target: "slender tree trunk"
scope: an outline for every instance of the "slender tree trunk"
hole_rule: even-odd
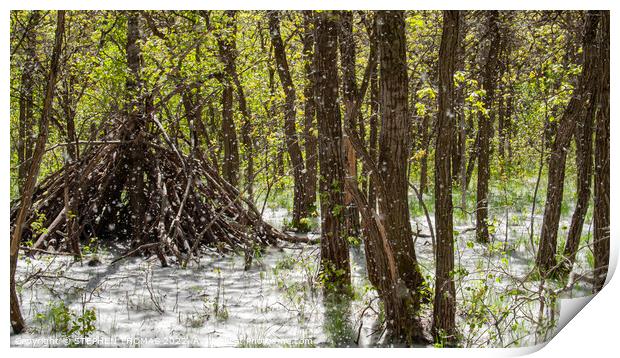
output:
[[[435,255],[436,274],[435,295],[433,317],[433,330],[436,341],[440,342],[455,343],[456,339],[455,313],[456,309],[456,293],[453,279],[454,257],[452,185],[452,177],[450,156],[452,152],[452,143],[456,127],[455,125],[454,92],[455,57],[457,53],[459,26],[461,16],[459,11],[443,11],[443,28],[439,59],[439,85],[437,131],[435,158],[435,220],[437,244]]]
[[[269,26],[274,52],[277,67],[277,71],[285,93],[285,125],[286,145],[293,173],[294,183],[294,206],[292,222],[293,227],[299,229],[301,219],[308,216],[308,211],[307,202],[305,198],[306,186],[305,167],[299,143],[298,136],[296,129],[296,110],[295,105],[296,97],[295,88],[291,76],[283,42],[280,33],[280,26],[279,15],[277,11],[269,11]]]
[[[503,160],[505,156],[505,150],[504,152],[505,142],[505,124],[506,102],[504,96],[505,86],[500,86],[499,93],[497,100],[497,104],[498,116],[497,114],[498,122],[498,142],[497,146],[498,150],[498,157]]]
[[[599,64],[601,60],[598,56],[593,60],[597,69],[594,70],[582,99],[584,105],[583,116],[583,120],[576,122],[574,130],[576,148],[577,184],[577,198],[563,254],[562,268],[565,273],[569,273],[572,269],[579,245],[590,198],[592,179],[593,156],[592,141],[596,113],[599,106],[600,74]]]
[[[81,253],[79,245],[79,236],[78,209],[80,205],[80,195],[81,191],[77,184],[73,178],[80,175],[71,176],[71,172],[81,170],[76,164],[78,157],[78,152],[79,148],[77,144],[78,140],[76,132],[74,119],[76,114],[71,101],[71,96],[70,89],[74,87],[70,80],[69,83],[65,83],[65,88],[63,105],[66,122],[67,144],[66,149],[64,177],[65,184],[64,187],[65,213],[66,217],[67,237],[73,253],[76,260],[81,259]]]
[[[321,220],[322,237],[321,242],[321,266],[325,279],[326,289],[336,288],[340,291],[348,290],[350,285],[350,270],[348,246],[344,233],[344,188],[345,174],[342,141],[341,115],[338,102],[337,61],[337,24],[335,20],[336,14],[329,12],[316,13],[315,49],[316,53],[316,86],[315,101],[317,105],[319,137],[320,186]]]
[[[127,64],[130,72],[126,83],[126,88],[129,95],[129,102],[127,110],[127,121],[129,130],[124,138],[128,143],[123,155],[127,158],[129,165],[128,182],[125,186],[129,192],[129,209],[132,232],[135,242],[141,242],[145,219],[146,201],[144,175],[146,145],[145,141],[146,111],[146,98],[141,73],[141,58],[139,12],[135,11],[129,11],[127,17],[127,39],[126,50]]]
[[[236,72],[235,61],[235,36],[234,11],[232,12],[226,12],[226,29],[217,35],[218,46],[221,60],[224,65],[226,74],[223,77],[222,82],[223,86],[222,97],[222,121],[221,126],[222,130],[224,154],[223,167],[223,176],[229,183],[236,187],[238,186],[240,168],[239,147],[236,127],[233,116],[233,96]]]
[[[419,189],[422,194],[428,193],[428,157],[430,146],[431,139],[429,131],[430,123],[429,114],[425,113],[422,118],[421,127],[421,134],[422,136],[421,141],[422,149],[424,150],[424,154],[420,161],[420,178]]]
[[[342,70],[342,81],[343,97],[345,108],[344,125],[352,129],[357,125],[356,120],[353,116],[355,101],[358,96],[358,90],[356,81],[355,60],[356,56],[355,43],[353,37],[353,11],[340,11],[340,54]],[[345,215],[347,236],[356,236],[359,232],[359,213],[356,207],[351,193],[346,191],[345,196],[346,215]],[[344,147],[347,177],[348,176],[357,182],[357,160],[355,151],[350,141],[348,136],[344,136]]]
[[[400,283],[394,283],[396,287],[403,284],[404,295],[399,298],[392,297],[386,304],[387,317],[391,321],[389,325],[395,338],[411,343],[421,337],[421,328],[416,316],[420,304],[419,289],[424,282],[418,266],[409,218],[407,167],[410,144],[410,128],[408,108],[408,85],[404,11],[378,11],[377,16],[380,71],[381,129],[379,143],[379,173],[383,179],[385,190],[379,191],[379,215],[384,218],[383,224],[397,267]]]
[[[498,53],[501,41],[499,29],[499,13],[496,11],[487,11],[487,30],[490,37],[491,37],[488,54],[484,68],[483,83],[483,87],[486,93],[485,100],[485,106],[487,113],[480,114],[479,118],[478,169],[477,195],[476,204],[476,235],[477,241],[485,243],[489,242],[488,221],[488,190],[490,175],[490,144],[492,128],[492,108],[494,101],[497,76]]]
[[[65,25],[65,11],[61,10],[57,12],[57,20],[54,46],[48,75],[46,88],[39,127],[39,133],[25,183],[21,195],[20,206],[11,238],[10,244],[10,322],[14,333],[19,334],[25,327],[25,323],[21,313],[16,287],[16,281],[15,276],[20,245],[25,224],[26,216],[31,207],[32,199],[45,149],[48,134],[48,130],[57,78],[59,70],[59,59],[61,54]]]
[[[223,177],[232,185],[236,187],[238,185],[239,171],[239,155],[238,142],[236,132],[236,127],[234,122],[232,106],[233,104],[233,88],[230,82],[225,82],[222,94],[222,119],[221,126],[224,156],[222,165],[223,173]]]
[[[379,104],[379,92],[377,46],[376,25],[373,20],[372,30],[371,30],[369,35],[371,36],[370,43],[371,51],[374,55],[374,61],[375,65],[372,71],[370,82],[370,110],[371,112],[369,120],[369,153],[372,159],[376,162],[377,160],[379,113],[380,109]],[[376,197],[375,180],[373,175],[370,175],[368,182],[368,191],[367,193],[369,206],[374,210],[376,210],[377,202]]]
[[[452,176],[455,183],[461,183],[462,188],[465,174],[466,156],[466,142],[465,119],[465,83],[459,82],[455,89],[455,101],[454,110],[458,131],[455,131],[455,144],[452,148]],[[465,71],[465,43],[464,39],[466,30],[465,23],[463,16],[461,15],[458,32],[457,46],[455,62],[455,72]]]
[[[315,207],[316,203],[317,181],[318,177],[317,172],[318,155],[317,151],[316,120],[315,122],[316,108],[314,93],[315,75],[313,72],[313,59],[314,31],[312,28],[313,15],[312,11],[304,11],[304,34],[303,41],[304,69],[306,81],[304,92],[305,101],[304,106],[304,132],[305,140],[304,144],[305,156],[306,176],[307,180],[306,187],[306,195],[307,207],[311,209]]]
[[[601,15],[601,29],[602,39],[600,49],[600,57],[602,72],[599,82],[600,86],[600,108],[596,121],[596,142],[594,178],[595,176],[594,199],[594,276],[595,280],[594,287],[594,292],[600,291],[603,287],[607,277],[610,255],[610,120],[609,103],[610,69],[609,65],[610,57],[610,17],[609,10],[599,11]]]
[[[241,127],[241,138],[244,156],[246,162],[245,183],[245,191],[251,201],[253,200],[253,188],[254,170],[253,145],[251,137],[252,126],[251,125],[251,115],[248,108],[245,93],[237,70],[236,63],[237,56],[236,41],[237,26],[235,18],[236,14],[236,10],[226,10],[225,29],[224,33],[218,35],[218,45],[222,61],[224,64],[227,77],[225,80],[226,86],[230,86],[234,85],[237,95],[239,109],[243,117],[243,123]],[[239,167],[237,166],[237,172],[235,182],[239,179]]]
[[[29,163],[33,153],[34,139],[33,141],[35,123],[33,113],[33,94],[35,90],[35,86],[33,76],[36,66],[36,60],[35,45],[33,41],[28,41],[26,45],[26,60],[23,67],[21,77],[19,104],[19,136],[17,145],[19,170],[18,171],[18,184],[19,194],[21,195],[23,191],[23,187],[27,179],[29,167]],[[33,11],[28,22],[37,22],[40,15],[39,11]]]
[[[582,111],[587,83],[591,82],[595,64],[595,46],[596,34],[599,18],[590,11],[586,17],[583,41],[584,64],[577,87],[559,123],[549,160],[547,196],[539,245],[536,262],[541,274],[545,276],[553,273],[556,263],[557,236],[560,218],[564,183],[566,158],[571,139],[573,135],[577,120]]]

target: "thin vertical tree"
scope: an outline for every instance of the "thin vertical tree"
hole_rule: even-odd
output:
[[[316,107],[314,95],[315,77],[313,61],[314,55],[314,36],[313,11],[303,11],[303,36],[302,34],[305,82],[304,91],[304,124],[303,131],[305,139],[304,143],[306,175],[306,195],[305,193],[306,206],[310,209],[314,208],[316,204],[317,181],[318,177],[317,173],[318,161],[316,127]]]
[[[254,164],[253,151],[254,146],[251,136],[252,127],[251,122],[251,116],[245,94],[237,68],[237,49],[236,44],[237,38],[236,11],[232,10],[226,10],[223,18],[224,26],[224,31],[217,33],[220,56],[225,68],[225,77],[224,82],[227,97],[233,95],[227,92],[234,92],[228,87],[232,87],[237,94],[238,107],[243,118],[243,122],[241,126],[241,139],[246,166],[244,182],[246,195],[252,200],[253,196]],[[225,135],[231,136],[228,140],[236,142],[237,140],[235,124],[231,117],[232,111],[232,103],[229,98],[226,98],[227,124]],[[238,167],[233,169],[239,171],[239,164],[238,153],[230,153],[237,156],[232,163]],[[235,173],[235,182],[238,178],[239,174]]]
[[[316,83],[315,102],[317,106],[317,114],[319,134],[319,152],[320,178],[319,182],[321,215],[321,269],[325,278],[326,288],[335,288],[341,291],[346,290],[350,284],[350,270],[348,246],[345,236],[344,215],[344,188],[345,174],[342,141],[341,115],[338,100],[337,52],[338,40],[338,14],[327,11],[316,14],[315,37],[315,49]]]
[[[119,167],[122,173],[121,177],[128,177],[125,186],[128,190],[130,219],[132,235],[137,241],[141,240],[146,213],[146,201],[144,172],[146,163],[145,159],[146,145],[146,96],[142,74],[142,65],[140,18],[138,11],[127,11],[126,59],[129,72],[126,81],[127,101],[125,110],[127,129],[122,136],[125,148],[121,160],[123,164]]]
[[[298,134],[296,128],[296,92],[291,75],[283,41],[280,32],[280,15],[278,11],[268,11],[269,23],[269,29],[273,46],[277,70],[285,95],[285,121],[284,128],[286,139],[286,145],[290,160],[290,164],[292,168],[294,183],[294,201],[293,216],[291,222],[292,228],[301,229],[300,225],[301,219],[307,217],[309,209],[305,197],[305,183],[307,178],[305,175],[305,166],[300,147]]]
[[[19,193],[21,194],[28,175],[29,161],[32,156],[34,147],[34,132],[33,130],[36,125],[33,114],[34,110],[34,94],[36,90],[35,82],[36,66],[37,68],[36,57],[35,41],[29,40],[25,46],[25,59],[22,65],[19,96],[19,137],[17,141],[17,153],[19,166],[18,173],[18,185]],[[32,11],[27,22],[36,24],[39,20],[41,15],[39,11]],[[36,34],[34,26],[24,29],[24,38],[35,37]]]
[[[596,55],[596,38],[599,16],[595,12],[589,11],[586,16],[582,41],[583,51],[583,67],[576,87],[559,123],[553,143],[549,161],[547,194],[539,244],[536,261],[537,267],[542,275],[546,276],[554,273],[556,266],[557,239],[563,193],[564,189],[565,167],[568,148],[575,131],[575,127],[583,108],[587,85],[591,80],[594,73],[596,64],[594,60]]]
[[[602,72],[599,81],[600,106],[596,120],[596,142],[594,178],[595,176],[594,198],[594,291],[598,293],[603,287],[607,277],[610,254],[610,111],[609,103],[610,69],[610,15],[609,10],[598,12],[601,19],[601,26],[602,40],[599,47]]]
[[[438,110],[435,151],[435,208],[436,241],[435,260],[436,269],[435,286],[435,294],[433,314],[433,331],[436,341],[451,344],[455,343],[456,339],[455,313],[456,309],[456,293],[453,279],[454,259],[452,184],[451,160],[453,139],[456,131],[455,118],[455,99],[454,76],[461,16],[459,11],[443,11],[443,29],[439,57],[439,71]]]
[[[581,120],[576,121],[574,129],[575,149],[575,153],[577,172],[577,197],[569,231],[566,240],[561,268],[564,273],[570,272],[573,267],[581,237],[584,223],[589,204],[592,184],[593,156],[593,135],[595,123],[595,117],[600,106],[600,82],[601,70],[600,66],[601,60],[598,53],[593,52],[592,57],[593,69],[588,81],[584,86],[584,91],[582,99],[583,105]],[[600,32],[596,40],[600,43]]]
[[[356,80],[356,73],[355,69],[356,53],[355,43],[353,35],[353,11],[341,11],[339,31],[340,56],[342,72],[342,88],[345,111],[344,118],[344,125],[353,129],[357,124],[354,111],[355,102],[358,95],[358,88]],[[357,209],[354,205],[352,195],[348,190],[345,194],[346,215],[345,215],[347,235],[354,236],[358,234],[359,230],[359,214]],[[356,153],[352,145],[348,136],[344,136],[344,144],[346,171],[347,175],[357,181],[357,160]]]
[[[48,134],[48,129],[51,116],[57,78],[59,71],[59,65],[65,29],[65,11],[61,10],[57,12],[57,16],[54,45],[51,59],[50,68],[47,77],[47,81],[39,126],[39,135],[37,139],[27,175],[20,198],[20,205],[10,242],[10,322],[15,334],[22,332],[25,327],[25,322],[21,313],[16,287],[16,282],[15,275],[17,268],[17,262],[22,235],[26,221],[26,217],[31,208],[32,200],[41,164],[45,150]]]
[[[485,243],[489,241],[488,220],[488,205],[490,170],[490,145],[492,129],[493,107],[497,82],[497,74],[498,56],[501,40],[499,28],[499,11],[489,11],[486,13],[487,29],[487,33],[490,38],[489,49],[483,71],[483,82],[482,86],[486,93],[484,101],[486,112],[479,115],[478,144],[478,173],[476,207],[476,235],[477,241]]]
[[[383,219],[383,225],[393,254],[399,277],[405,291],[404,317],[399,317],[392,327],[397,338],[411,343],[420,337],[421,328],[415,316],[420,304],[419,290],[424,281],[419,269],[412,237],[411,225],[409,219],[407,166],[410,144],[410,118],[408,108],[408,83],[404,11],[378,11],[377,16],[378,45],[380,74],[380,97],[381,129],[379,138],[378,165],[379,174],[382,178],[385,190],[380,190],[378,200],[379,214]]]
[[[234,186],[238,186],[240,166],[239,148],[236,125],[234,119],[233,107],[234,79],[236,77],[235,52],[235,37],[236,27],[234,21],[234,12],[226,11],[223,17],[224,27],[225,31],[217,34],[217,40],[221,61],[224,65],[225,69],[225,73],[222,77],[222,115],[221,128],[224,154],[223,167],[223,176],[228,182]]]

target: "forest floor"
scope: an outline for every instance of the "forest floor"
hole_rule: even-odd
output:
[[[375,291],[367,281],[363,245],[358,242],[351,246],[353,297],[349,303],[324,302],[318,276],[319,245],[282,243],[282,248],[269,248],[255,255],[251,269],[244,271],[244,256],[212,253],[202,256],[199,264],[193,263],[187,268],[161,267],[157,259],[129,258],[110,265],[118,254],[114,248],[99,247],[98,252],[89,254],[83,263],[75,263],[70,256],[46,255],[20,259],[17,275],[22,307],[29,329],[23,334],[11,336],[11,346],[33,347],[78,345],[89,346],[145,347],[154,346],[247,347],[381,346],[382,328],[375,323],[384,315]],[[461,345],[471,347],[513,347],[537,344],[552,336],[559,312],[557,298],[587,296],[591,288],[581,277],[590,274],[587,250],[580,250],[571,278],[564,282],[541,282],[530,274],[534,257],[529,240],[529,220],[524,220],[524,213],[509,213],[496,221],[494,242],[484,245],[475,243],[471,220],[456,220],[455,280],[457,296],[457,325],[462,336]],[[415,240],[416,252],[429,285],[433,284],[433,251],[431,238],[424,235]],[[267,208],[264,219],[278,228],[287,222],[288,211],[282,208]],[[428,234],[426,217],[421,216],[412,218],[412,227]],[[424,304],[422,317],[432,317],[432,304]],[[538,233],[541,217],[535,214],[534,230]],[[91,267],[86,263],[94,256],[101,262]]]

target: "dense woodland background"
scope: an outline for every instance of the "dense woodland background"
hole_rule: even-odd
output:
[[[36,255],[68,254],[78,261],[91,258],[94,237],[99,245],[122,244],[115,261],[132,256],[156,256],[161,265],[189,266],[208,252],[244,256],[247,270],[262,248],[285,242],[320,246],[320,282],[324,296],[351,297],[350,247],[361,245],[365,254],[367,278],[385,310],[381,319],[392,341],[410,345],[429,341],[439,345],[461,345],[465,339],[456,321],[463,309],[456,293],[465,274],[454,257],[460,238],[471,232],[463,247],[479,246],[507,257],[522,252],[530,266],[519,282],[534,282],[543,294],[559,295],[580,281],[596,292],[604,285],[609,258],[609,11],[192,11],[11,11],[11,119],[11,326],[16,334],[26,327],[19,303],[18,263]],[[416,254],[418,238],[431,238],[434,266],[421,269]],[[290,213],[283,227],[274,227],[263,219],[268,207],[284,207]],[[573,268],[581,254],[589,267],[577,276]],[[523,227],[519,237],[510,237],[509,225]],[[302,234],[319,231],[320,239]]]

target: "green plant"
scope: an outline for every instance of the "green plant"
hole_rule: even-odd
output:
[[[48,230],[44,225],[44,224],[47,219],[45,214],[37,211],[35,211],[35,215],[36,219],[31,223],[31,228],[35,234],[40,235],[48,232]]]
[[[95,309],[86,309],[80,314],[76,313],[66,306],[64,301],[50,303],[47,311],[35,313],[35,322],[37,322],[42,330],[45,323],[49,323],[49,328],[51,333],[57,333],[69,339],[80,337],[85,338],[90,336],[96,329],[95,323],[97,319]]]

